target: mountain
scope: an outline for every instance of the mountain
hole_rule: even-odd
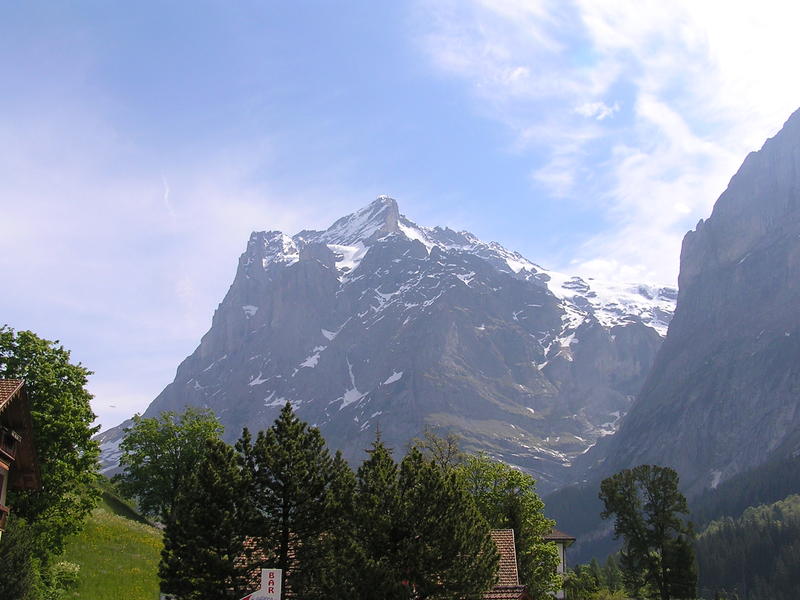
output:
[[[419,226],[400,214],[396,201],[383,195],[361,210],[338,220],[325,231],[302,231],[292,237],[278,231],[253,232],[240,259],[235,279],[196,350],[178,366],[176,377],[145,411],[147,417],[188,405],[212,407],[225,426],[227,438],[236,439],[245,425],[255,430],[270,426],[284,402],[291,401],[301,418],[320,427],[331,447],[342,449],[350,460],[360,460],[379,428],[384,439],[399,452],[428,425],[460,433],[468,449],[479,449],[536,474],[545,488],[559,484],[562,471],[601,436],[612,433],[643,382],[671,318],[677,291],[668,287],[614,285],[548,271],[496,243],[485,243],[468,232]],[[123,424],[101,435],[106,467],[113,467]]]
[[[641,393],[616,434],[606,439],[578,462],[585,478],[596,479],[626,467],[646,462],[673,466],[679,473],[685,490],[692,496],[745,470],[800,453],[800,111],[794,113],[776,136],[768,140],[758,152],[749,155],[715,205],[711,216],[686,235],[682,247],[677,308],[667,335]]]

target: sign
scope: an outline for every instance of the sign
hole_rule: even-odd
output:
[[[262,569],[261,580],[261,585],[260,589],[244,597],[240,600],[281,600],[282,578],[282,569]]]

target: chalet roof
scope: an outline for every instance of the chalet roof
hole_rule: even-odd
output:
[[[503,529],[501,530],[492,530],[490,534],[497,547],[500,558],[499,569],[499,577],[497,585],[502,586],[515,586],[519,584],[515,547],[514,529]]]
[[[544,536],[544,539],[548,541],[557,541],[566,542],[568,545],[576,541],[576,538],[570,535],[560,531],[556,529],[552,529],[550,533]]]
[[[503,529],[501,530],[491,530],[490,534],[497,547],[498,553],[500,557],[498,579],[497,584],[490,590],[483,594],[483,600],[517,600],[527,597],[525,587],[519,584],[518,572],[515,547],[514,529]]]
[[[11,399],[21,390],[24,384],[24,380],[12,379],[0,379],[0,413],[9,404]]]

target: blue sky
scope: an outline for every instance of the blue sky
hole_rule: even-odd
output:
[[[501,0],[417,1],[401,2],[143,2],[1,3],[0,13],[0,272],[9,284],[0,302],[0,321],[62,342],[95,373],[90,382],[100,423],[106,428],[141,410],[172,378],[178,363],[194,349],[231,280],[251,230],[321,228],[383,194],[397,198],[404,213],[421,224],[466,229],[517,250],[536,263],[572,273],[632,281],[675,283],[682,235],[706,215],[747,152],[757,149],[800,104],[800,79],[794,76],[800,41],[794,30],[800,11],[789,3]]]

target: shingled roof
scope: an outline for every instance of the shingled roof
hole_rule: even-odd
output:
[[[552,529],[550,533],[544,536],[545,541],[565,542],[567,546],[576,541],[576,538],[567,534],[556,529]]]
[[[0,412],[2,412],[10,402],[10,401],[22,388],[24,381],[15,379],[0,379]]]
[[[519,581],[515,547],[514,529],[503,529],[501,530],[492,530],[490,534],[497,547],[500,558],[497,584],[490,590],[483,594],[483,600],[519,600],[527,598],[526,589]]]

